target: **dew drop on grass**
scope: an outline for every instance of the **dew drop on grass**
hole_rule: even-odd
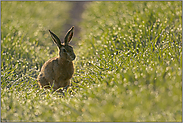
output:
[[[175,103],[178,99],[178,95],[174,95],[176,96],[173,96],[173,100]]]

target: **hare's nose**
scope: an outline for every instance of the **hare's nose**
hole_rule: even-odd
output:
[[[76,56],[74,53],[73,57],[73,61],[76,57]]]

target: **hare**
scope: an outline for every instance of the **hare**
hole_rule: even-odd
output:
[[[37,79],[39,84],[40,88],[50,88],[51,85],[55,91],[56,90],[61,87],[68,87],[70,84],[70,79],[71,79],[74,72],[74,66],[72,61],[76,58],[76,54],[75,56],[72,46],[69,45],[70,42],[73,36],[73,32],[74,26],[66,33],[64,40],[64,44],[62,44],[60,40],[54,33],[49,30],[49,31],[54,42],[57,45],[58,49],[58,56],[50,59],[44,63],[39,74]]]

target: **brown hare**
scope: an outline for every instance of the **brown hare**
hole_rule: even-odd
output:
[[[42,67],[37,79],[39,84],[40,88],[49,88],[52,86],[54,90],[56,90],[61,87],[68,87],[70,84],[70,79],[71,79],[74,72],[73,60],[74,60],[76,56],[75,55],[73,49],[69,44],[73,36],[73,32],[74,26],[66,33],[64,40],[64,44],[62,44],[60,40],[54,33],[49,30],[50,33],[53,40],[56,44],[58,48],[58,56],[50,59],[44,63]]]

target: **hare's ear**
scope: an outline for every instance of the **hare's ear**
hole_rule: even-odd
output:
[[[66,33],[64,41],[66,46],[67,44],[68,46],[68,44],[71,40],[73,36],[73,32],[74,26],[72,26],[70,30]]]
[[[54,33],[49,30],[50,33],[53,40],[57,45],[60,49],[62,45],[61,46],[61,41],[60,40]]]

